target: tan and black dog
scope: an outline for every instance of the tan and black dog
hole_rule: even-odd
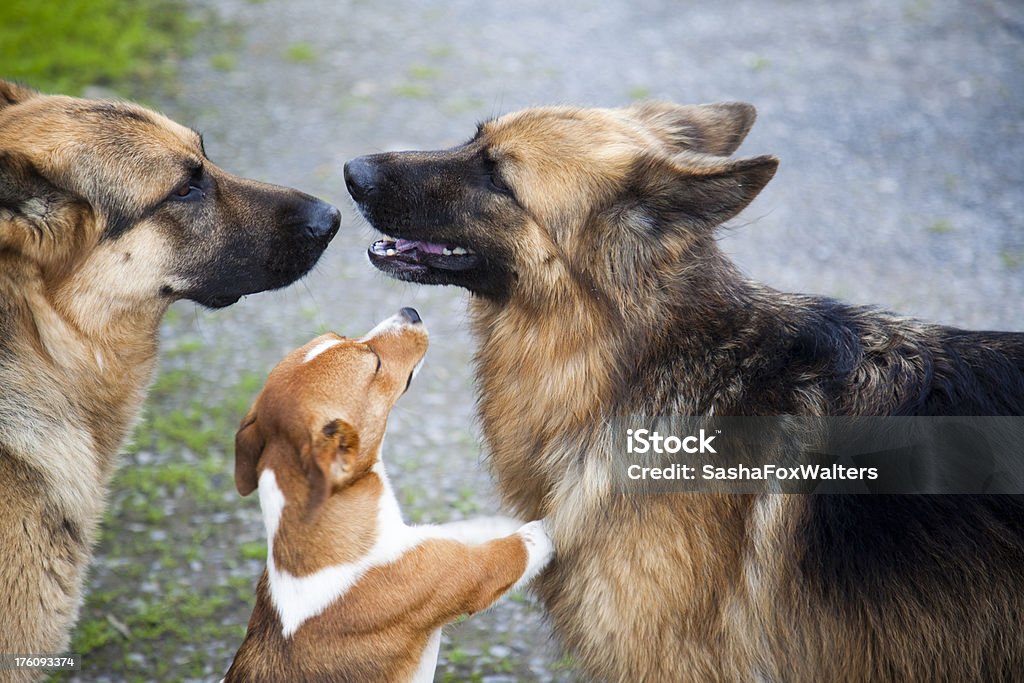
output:
[[[1024,415],[1024,333],[959,331],[818,297],[784,294],[744,278],[716,245],[715,227],[739,213],[774,175],[775,157],[729,158],[754,122],[754,108],[741,104],[694,106],[644,104],[621,109],[534,108],[483,123],[472,140],[448,151],[382,154],[351,160],[345,169],[348,189],[372,225],[391,236],[373,243],[369,258],[379,269],[407,281],[459,285],[470,290],[482,424],[502,496],[522,518],[545,518],[558,555],[538,583],[555,628],[591,680],[655,683],[689,681],[1024,681],[1024,502],[1020,496],[623,495],[615,489],[613,417],[634,415]]]
[[[44,95],[0,80],[0,653],[61,653],[79,609],[82,584],[119,448],[138,412],[156,363],[158,323],[172,301],[187,298],[209,307],[227,306],[245,295],[287,285],[308,272],[339,228],[338,209],[303,193],[233,176],[209,162],[199,134],[147,109],[128,103]],[[13,672],[0,672],[0,680],[15,680]]]

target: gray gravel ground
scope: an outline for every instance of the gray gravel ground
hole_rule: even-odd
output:
[[[195,54],[184,64],[180,92],[159,104],[167,113],[204,131],[209,156],[228,170],[307,190],[338,204],[345,215],[342,230],[313,276],[283,292],[253,296],[225,311],[208,312],[180,303],[164,328],[168,357],[142,429],[173,431],[155,418],[180,412],[222,436],[207,444],[143,435],[127,457],[95,568],[80,638],[90,623],[109,635],[74,681],[148,679],[214,678],[226,669],[251,607],[251,588],[262,566],[258,551],[263,532],[255,500],[237,498],[229,474],[234,423],[270,367],[286,352],[326,328],[356,335],[405,304],[418,308],[433,335],[426,368],[394,413],[384,456],[409,517],[437,522],[498,509],[474,424],[469,340],[461,291],[403,285],[386,279],[369,266],[364,251],[372,236],[343,190],[342,165],[349,157],[379,150],[449,146],[470,137],[478,120],[534,104],[621,105],[644,97],[696,102],[736,99],[756,104],[760,116],[741,154],[778,154],[782,164],[775,179],[722,241],[749,274],[781,289],[821,293],[966,327],[1024,330],[1024,6],[1009,0],[852,0],[845,2],[722,0],[713,3],[525,0],[510,2],[402,0],[194,0],[195,15],[208,20]],[[447,630],[437,681],[574,681],[570,663],[552,643],[538,607],[519,596]],[[222,595],[232,585],[232,597],[206,611],[192,608],[181,629],[148,629],[138,615],[169,594]],[[210,487],[201,496],[169,477],[150,495],[137,487],[179,463],[196,463]],[[175,620],[178,603],[164,601],[160,619]],[[223,629],[205,630],[203,621],[216,621]],[[158,544],[174,546],[168,558]]]

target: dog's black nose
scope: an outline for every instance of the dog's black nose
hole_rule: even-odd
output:
[[[404,307],[399,310],[399,314],[403,319],[412,324],[420,324],[422,321],[418,313],[414,308],[408,307]]]
[[[344,175],[347,188],[352,197],[357,201],[365,201],[376,193],[379,185],[377,165],[367,156],[363,156],[348,161],[344,167]]]
[[[313,238],[327,240],[332,239],[339,229],[341,221],[341,213],[336,207],[326,202],[315,200],[315,204],[308,211],[305,228],[308,235]]]

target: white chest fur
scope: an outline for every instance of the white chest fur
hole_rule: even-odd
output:
[[[377,537],[370,551],[357,561],[329,566],[305,576],[297,577],[275,565],[273,553],[274,540],[278,532],[286,500],[271,469],[264,470],[259,479],[258,489],[268,540],[267,568],[270,596],[282,624],[282,635],[288,639],[308,620],[322,613],[351,589],[368,570],[394,562],[416,545],[430,539],[451,539],[472,545],[482,543],[519,532],[528,554],[526,569],[516,587],[528,582],[546,563],[552,552],[550,542],[544,532],[542,521],[521,525],[518,521],[503,517],[480,518],[441,525],[409,526],[405,524],[382,463],[378,461],[373,468],[383,485],[377,511]],[[430,636],[413,679],[414,683],[432,681],[440,647],[441,631],[439,627]]]
[[[297,577],[274,565],[273,545],[286,500],[271,469],[267,469],[261,474],[258,487],[268,540],[267,566],[271,597],[283,626],[283,635],[288,638],[307,620],[320,614],[331,604],[345,594],[369,569],[395,561],[406,551],[420,541],[402,521],[400,512],[388,485],[386,476],[382,477],[385,489],[378,506],[378,536],[369,553],[358,561],[326,567],[306,576]]]

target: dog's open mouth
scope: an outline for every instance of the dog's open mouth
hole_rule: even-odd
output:
[[[430,268],[452,271],[468,270],[479,264],[481,258],[471,249],[461,246],[384,236],[384,238],[373,242],[368,251],[371,261],[377,266],[392,271],[413,271]]]

